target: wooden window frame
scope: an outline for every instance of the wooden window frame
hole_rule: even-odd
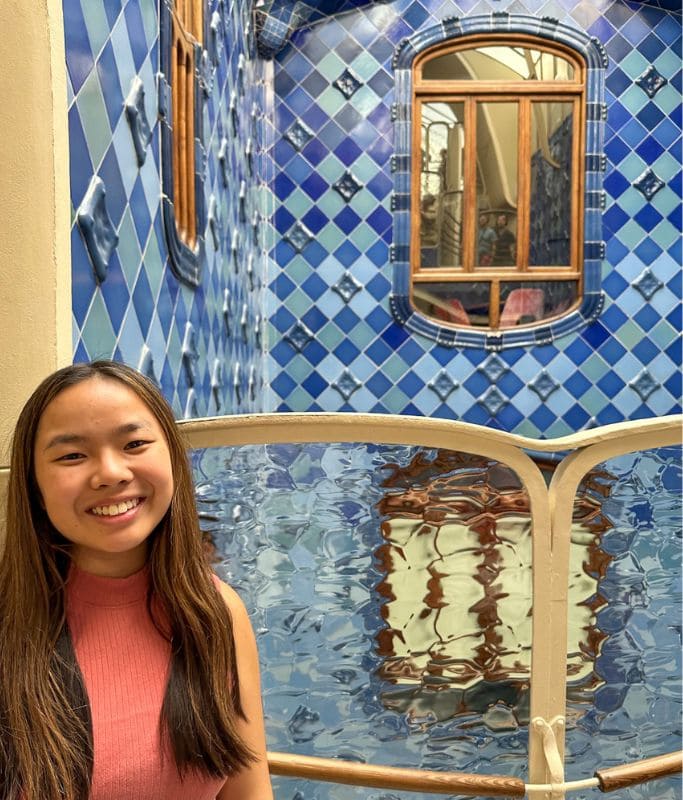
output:
[[[412,134],[412,164],[421,164],[422,105],[429,101],[462,102],[465,108],[464,143],[462,246],[461,267],[422,267],[420,263],[420,193],[421,169],[413,168],[411,176],[411,204],[412,210],[410,232],[411,298],[415,284],[472,282],[489,283],[489,325],[477,327],[479,331],[499,332],[500,302],[500,285],[503,281],[526,282],[576,281],[577,297],[571,307],[554,316],[530,323],[535,326],[563,317],[580,306],[583,298],[584,176],[586,85],[586,65],[584,59],[572,49],[536,36],[509,33],[503,34],[473,34],[454,41],[441,42],[419,54],[412,64],[412,106],[414,112]],[[513,267],[475,267],[476,228],[478,215],[476,194],[477,122],[476,106],[484,102],[514,102],[518,104],[518,152],[517,205],[518,211],[516,263]],[[529,266],[531,174],[531,102],[555,102],[563,100],[573,102],[573,113],[570,242],[570,264],[566,266]],[[575,74],[571,80],[508,80],[504,81],[427,79],[422,77],[424,66],[433,59],[459,51],[495,46],[522,46],[560,57],[572,65]],[[439,320],[439,326],[460,327],[457,323]]]
[[[204,164],[202,140],[203,93],[200,87],[200,56],[205,36],[204,3],[200,0],[160,0],[160,72],[158,78],[159,112],[161,123],[162,212],[171,268],[178,279],[194,288],[200,284],[204,252],[204,230],[206,222],[202,172]]]

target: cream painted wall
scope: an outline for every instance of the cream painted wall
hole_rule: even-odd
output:
[[[0,174],[3,180],[0,205],[0,468],[8,464],[8,446],[16,416],[29,393],[44,376],[71,361],[70,207],[66,77],[63,22],[61,0],[1,0],[0,5],[0,99]],[[0,492],[4,483],[0,475]]]

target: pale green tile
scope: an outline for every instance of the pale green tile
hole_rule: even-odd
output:
[[[635,215],[642,208],[646,201],[642,193],[634,187],[630,187],[620,196],[617,202],[621,209],[630,216]]]
[[[514,433],[517,435],[525,436],[529,438],[537,439],[542,437],[542,433],[530,420],[524,420],[514,429]]]
[[[344,173],[346,169],[340,160],[335,156],[330,154],[318,164],[317,172],[331,185],[335,183]],[[339,196],[337,192],[334,193]]]
[[[89,153],[95,170],[98,169],[105,152],[111,141],[111,131],[109,127],[108,118],[98,78],[97,70],[93,69],[83,85],[77,97],[76,102],[83,127]]]
[[[288,376],[293,380],[299,383],[303,382],[311,373],[313,369],[312,365],[304,358],[306,357],[300,355],[292,359],[287,365],[285,369]]]
[[[350,239],[353,243],[361,252],[365,252],[370,246],[376,242],[378,238],[378,234],[365,223],[361,223],[350,235]]]
[[[376,59],[366,50],[358,55],[351,63],[351,70],[360,78],[365,82],[371,79],[376,73],[380,67]]]
[[[671,84],[667,84],[658,92],[654,100],[658,108],[666,114],[670,114],[680,106],[681,99],[675,88]]]
[[[312,302],[310,298],[306,293],[299,289],[297,289],[289,295],[285,302],[287,309],[297,317],[302,317],[312,306]]]
[[[636,50],[634,49],[619,62],[619,67],[630,77],[635,80],[645,71],[650,64],[648,60]]]
[[[330,86],[321,93],[316,100],[317,105],[330,117],[333,117],[341,108],[346,100],[336,87]]]
[[[617,332],[617,339],[628,349],[632,349],[643,337],[643,331],[638,325],[631,320],[627,320],[619,329]]]
[[[156,236],[152,234],[149,237],[144,257],[144,266],[153,296],[156,300],[164,273],[164,263],[158,245]]]
[[[671,153],[667,151],[657,158],[652,167],[652,169],[658,177],[666,183],[680,171],[680,163]]]
[[[649,101],[649,99],[639,86],[631,85],[619,97],[619,102],[633,115],[637,114]]]
[[[147,42],[151,45],[157,37],[158,33],[158,25],[156,9],[157,3],[153,0],[140,0],[139,5]]]
[[[378,102],[377,95],[368,87],[362,87],[352,97],[351,102],[356,111],[358,111],[361,115],[366,116],[372,112],[377,106]]]
[[[353,209],[361,218],[365,218],[377,208],[377,201],[370,191],[359,191],[351,200],[349,204]]]
[[[287,276],[294,282],[299,285],[305,281],[312,274],[314,270],[305,260],[300,254],[294,258],[287,266]]]
[[[302,412],[307,410],[313,401],[313,397],[301,387],[296,387],[289,396],[285,398],[286,403],[288,404],[293,411],[298,411]]]
[[[581,404],[586,411],[592,416],[596,415],[604,406],[607,399],[603,393],[600,390],[593,386],[581,397]]]
[[[652,198],[651,203],[654,208],[665,217],[669,215],[678,205],[681,199],[667,186],[665,186]]]
[[[141,254],[134,225],[129,207],[126,207],[118,230],[119,240],[117,247],[118,256],[130,291],[134,288],[141,261]]]
[[[374,330],[365,322],[362,320],[349,332],[348,337],[362,352],[377,336]]]
[[[102,0],[88,0],[79,4],[80,5],[87,30],[92,52],[95,59],[96,60],[111,31]]]
[[[557,438],[571,434],[575,432],[564,420],[558,418],[547,430],[544,435],[548,438]]]
[[[109,315],[99,290],[95,294],[82,331],[82,338],[90,359],[110,359],[113,355],[116,343],[116,338]]]
[[[344,335],[334,323],[327,323],[316,335],[316,339],[329,351],[331,351],[345,338]]]
[[[639,156],[634,153],[632,153],[622,160],[619,165],[619,170],[626,179],[632,182],[636,180],[643,173],[647,166],[643,160]]]
[[[341,243],[347,239],[346,235],[333,223],[328,223],[318,235],[317,239],[327,252],[334,252]]]
[[[331,84],[341,75],[346,68],[345,62],[334,52],[330,52],[320,60],[316,65],[316,69],[322,76],[327,78]],[[343,103],[343,95],[335,89],[336,90]]]
[[[586,378],[594,382],[596,382],[602,378],[607,372],[609,368],[608,366],[602,358],[596,354],[593,354],[585,361],[582,367],[582,372]]]
[[[382,367],[382,371],[391,381],[397,381],[406,374],[407,367],[406,363],[398,355],[394,354],[385,361]]]
[[[297,188],[285,201],[284,205],[291,214],[297,218],[303,217],[310,209],[312,205],[312,202],[309,196],[305,194],[302,190]]]
[[[678,333],[666,320],[662,320],[649,332],[649,338],[663,349],[666,349],[672,342],[678,338]]]
[[[644,237],[645,233],[642,227],[632,220],[629,220],[618,232],[618,237],[620,241],[630,249],[633,250],[641,242]]]
[[[338,192],[334,189],[330,189],[321,196],[317,203],[317,207],[330,219],[332,219],[344,208],[345,203]]]
[[[672,223],[667,220],[662,220],[650,233],[652,240],[656,242],[662,249],[667,250],[673,243],[677,241],[680,235],[679,233]]]
[[[655,68],[665,77],[672,79],[681,68],[681,62],[680,57],[677,56],[673,50],[667,48],[654,62]],[[658,101],[659,93],[657,95],[657,99]]]
[[[392,386],[382,398],[382,403],[387,409],[388,413],[400,413],[408,403],[410,399],[405,393],[396,386]]]

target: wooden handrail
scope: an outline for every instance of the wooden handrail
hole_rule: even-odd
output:
[[[632,786],[652,780],[677,774],[683,771],[683,751],[671,753],[595,771],[595,776],[598,780],[600,791],[608,792]]]
[[[507,776],[446,772],[401,768],[269,751],[267,755],[270,772],[274,775],[365,787],[442,794],[454,794],[483,797],[522,797],[531,789],[546,790],[561,788],[565,792],[596,784],[603,794],[683,772],[683,750],[595,771],[595,780],[576,781],[557,785],[525,785],[521,779]]]
[[[525,784],[521,779],[507,776],[483,775],[401,768],[352,762],[336,759],[287,754],[278,752],[267,752],[270,774],[290,777],[383,789],[390,789],[438,794],[456,794],[480,797],[524,797],[526,791]]]

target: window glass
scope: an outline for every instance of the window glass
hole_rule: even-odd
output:
[[[514,80],[574,80],[574,68],[570,62],[558,55],[530,47],[516,46],[481,46],[475,48],[459,50],[439,56],[428,61],[423,68],[422,77],[427,80],[462,80],[467,79],[497,81]]]
[[[550,44],[539,47],[523,41],[447,49],[448,44],[426,54],[416,66],[413,98],[417,125],[413,132],[414,164],[420,164],[420,174],[413,182],[413,202],[420,212],[412,216],[411,260],[413,306],[424,314],[446,324],[495,330],[535,324],[573,309],[581,299],[581,248],[575,239],[580,229],[580,166],[577,155],[583,115],[583,72]]]
[[[531,107],[531,147],[530,240],[529,263],[533,266],[557,266],[570,264],[570,257],[572,186],[573,104],[569,102],[532,102]]]

